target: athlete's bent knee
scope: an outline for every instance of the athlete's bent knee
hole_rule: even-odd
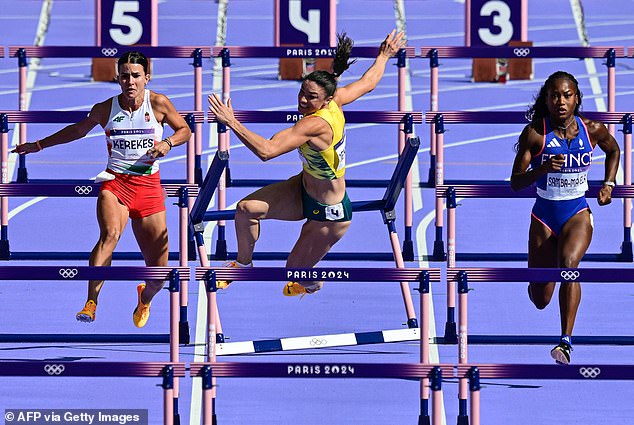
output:
[[[250,200],[242,200],[238,202],[236,209],[236,215],[240,215],[247,218],[258,218],[263,214],[258,208],[258,203]]]

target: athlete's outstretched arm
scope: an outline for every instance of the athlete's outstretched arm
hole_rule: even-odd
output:
[[[389,59],[395,55],[399,50],[405,46],[404,33],[393,30],[382,43],[377,57],[374,62],[359,80],[337,89],[333,98],[337,104],[342,106],[350,103],[367,93],[373,90],[378,84],[384,73],[386,65]]]
[[[108,118],[103,118],[105,111],[105,102],[95,104],[86,118],[76,123],[67,126],[55,133],[36,142],[20,144],[11,151],[20,154],[25,154],[37,152],[43,149],[57,145],[72,142],[85,136],[96,126],[103,123]]]

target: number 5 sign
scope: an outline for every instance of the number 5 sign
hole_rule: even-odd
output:
[[[97,46],[126,46],[138,44],[154,46],[158,44],[156,18],[157,14],[156,7],[156,0],[96,0],[97,36]]]
[[[157,0],[95,0],[96,36],[96,45],[102,47],[130,46],[136,44],[158,46]],[[92,69],[92,77],[94,81],[112,81],[116,79],[117,72],[116,63],[112,59],[98,58],[93,58]]]
[[[475,47],[478,46],[500,46],[507,45],[509,41],[522,39],[522,0],[471,0],[470,17],[470,45]]]

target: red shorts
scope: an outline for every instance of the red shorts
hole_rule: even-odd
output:
[[[145,175],[139,176],[110,172],[115,176],[115,180],[105,181],[101,184],[100,191],[107,190],[114,194],[120,202],[128,208],[130,218],[135,219],[147,217],[158,212],[165,211],[164,192],[160,182],[160,172],[149,175]]]

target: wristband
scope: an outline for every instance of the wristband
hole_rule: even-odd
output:
[[[615,187],[615,182],[611,181],[604,181],[603,184],[603,186]]]
[[[173,148],[173,143],[172,143],[170,138],[169,137],[162,140],[165,142],[169,145],[171,151],[171,148]]]
[[[42,151],[43,149],[43,147],[41,145],[39,140],[38,139],[35,143],[38,148],[38,151]]]

